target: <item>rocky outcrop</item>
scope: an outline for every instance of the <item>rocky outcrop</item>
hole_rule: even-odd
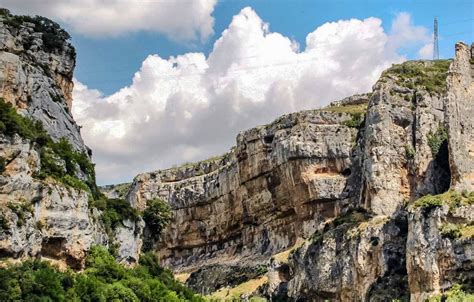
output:
[[[53,139],[66,137],[74,147],[81,151],[90,152],[83,142],[80,133],[80,128],[75,122],[71,114],[73,81],[73,73],[76,57],[74,48],[58,33],[66,33],[60,29],[52,33],[42,31],[39,23],[23,22],[10,14],[3,12],[0,15],[0,97],[14,106],[24,115],[40,121]],[[41,19],[45,22],[52,22],[46,19]]]
[[[383,215],[392,215],[407,202],[426,194],[434,194],[444,192],[449,186],[449,168],[447,162],[447,156],[436,158],[437,154],[433,154],[429,142],[430,134],[436,133],[439,127],[444,127],[444,110],[443,101],[446,73],[449,62],[417,61],[397,65],[385,71],[380,80],[375,84],[366,117],[366,125],[364,138],[361,143],[363,147],[362,158],[363,183],[361,195],[361,205],[366,209],[376,214]],[[443,81],[434,89],[427,88],[432,77],[442,77]],[[427,83],[416,84],[417,79],[413,77],[406,78],[407,72],[418,73]],[[439,151],[444,152],[445,148]]]
[[[452,176],[451,181],[451,185],[458,190],[463,190],[474,191],[474,85],[474,47],[469,48],[465,43],[458,43],[456,46],[456,59],[450,67],[448,78],[448,92],[446,98],[446,116],[449,133],[449,153],[450,167]]]
[[[0,9],[0,97],[2,116],[0,131],[0,257],[11,258],[40,257],[57,260],[74,268],[81,268],[88,251],[92,245],[104,245],[116,248],[118,261],[127,264],[137,263],[141,247],[142,220],[133,223],[127,220],[117,224],[113,230],[105,226],[101,217],[106,209],[99,210],[91,206],[98,198],[93,165],[90,161],[90,152],[80,136],[80,129],[73,119],[70,112],[72,99],[71,94],[73,86],[72,77],[75,64],[75,50],[67,41],[70,36],[53,21],[40,17],[14,16],[4,9]],[[31,121],[40,121],[47,133]],[[10,103],[15,110],[5,106],[5,102]]]
[[[2,227],[0,234],[0,256],[14,258],[32,256],[41,256],[57,260],[62,260],[74,268],[80,267],[87,252],[92,244],[107,244],[107,237],[101,227],[96,222],[100,213],[90,211],[88,206],[89,200],[89,194],[83,191],[71,188],[67,188],[61,184],[53,182],[45,182],[34,179],[33,174],[39,170],[40,164],[39,155],[30,142],[16,135],[10,138],[0,135],[0,156],[9,160],[6,170],[0,175],[0,204]]]
[[[343,124],[352,118],[350,114],[314,110],[285,115],[269,125],[258,127],[241,133],[237,138],[237,146],[223,157],[174,169],[142,174],[135,178],[128,196],[132,204],[143,209],[146,200],[161,198],[168,201],[173,211],[173,217],[157,248],[164,263],[176,269],[199,265],[204,262],[248,256],[258,259],[258,255],[270,255],[294,244],[297,236],[308,236],[314,232],[319,224],[329,218],[337,216],[347,202],[351,188],[351,155],[358,130]]]
[[[409,213],[409,224],[406,255],[411,297],[411,301],[423,301],[431,296],[446,291],[455,284],[463,284],[467,290],[474,291],[474,243],[472,222],[474,221],[474,205],[451,208],[447,205],[439,207],[411,207]],[[470,233],[461,232],[465,228]]]
[[[237,138],[237,145],[227,154],[221,157],[172,169],[142,174],[136,177],[127,196],[132,205],[143,210],[148,200],[159,198],[166,200],[174,211],[172,221],[155,247],[164,264],[176,271],[213,270],[213,274],[199,274],[197,286],[208,286],[234,266],[268,265],[267,283],[254,293],[273,299],[301,301],[382,301],[411,298],[416,302],[473,277],[467,273],[473,256],[470,245],[463,241],[446,250],[446,239],[428,240],[431,220],[448,219],[420,215],[406,207],[425,195],[445,193],[449,188],[460,189],[456,182],[468,178],[473,169],[469,165],[469,150],[456,147],[471,141],[469,112],[472,94],[463,81],[456,78],[456,69],[468,70],[466,46],[458,45],[455,61],[413,61],[394,66],[383,73],[370,94],[358,95],[335,102],[326,108],[286,115],[269,124],[242,132]],[[452,272],[435,251],[440,251],[455,264]],[[298,237],[306,238],[303,247],[293,248]],[[275,259],[282,253],[290,254],[284,262]],[[466,208],[464,222],[473,213],[471,208]],[[463,278],[455,278],[461,271]],[[463,184],[462,189],[472,190]]]

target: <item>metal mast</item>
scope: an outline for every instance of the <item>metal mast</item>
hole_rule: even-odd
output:
[[[434,36],[433,45],[433,60],[437,60],[439,59],[439,55],[438,38],[438,22],[437,17],[435,17],[434,22],[434,33],[433,38]]]

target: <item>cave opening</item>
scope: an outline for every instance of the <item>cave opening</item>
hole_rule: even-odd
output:
[[[448,141],[446,138],[442,143],[437,154],[434,159],[435,169],[437,173],[436,174],[435,190],[434,194],[439,194],[448,191],[450,187],[451,178],[451,174],[449,162],[449,154]]]

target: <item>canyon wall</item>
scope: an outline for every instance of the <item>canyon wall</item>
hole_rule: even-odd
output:
[[[254,266],[266,264],[268,280],[251,294],[269,298],[299,301],[386,301],[390,299],[410,299],[418,301],[443,292],[459,282],[472,290],[472,256],[473,238],[468,232],[474,211],[471,191],[472,157],[470,145],[472,141],[472,56],[468,45],[458,43],[454,61],[411,61],[395,65],[384,72],[370,94],[359,95],[336,102],[325,108],[285,115],[268,125],[258,127],[239,133],[235,147],[228,153],[220,157],[171,169],[140,174],[134,179],[127,197],[131,204],[140,209],[146,209],[147,200],[160,198],[168,202],[172,210],[172,220],[154,247],[163,263],[175,271],[191,273],[187,284],[207,294],[217,290],[212,284]],[[468,235],[451,238],[442,233],[446,223],[450,223]],[[441,195],[451,189],[459,195]],[[450,199],[459,200],[453,205]]]

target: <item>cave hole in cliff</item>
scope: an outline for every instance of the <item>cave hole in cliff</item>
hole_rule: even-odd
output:
[[[56,259],[60,258],[66,242],[66,239],[61,237],[53,237],[49,238],[44,238],[42,242],[41,251],[41,255],[46,257],[50,257]]]
[[[267,135],[263,137],[264,143],[266,144],[270,144],[272,143],[274,139],[274,135]]]
[[[439,194],[448,191],[450,187],[451,173],[449,163],[449,156],[448,141],[444,140],[439,149],[439,150],[434,159],[434,162],[436,171],[435,194]]]

